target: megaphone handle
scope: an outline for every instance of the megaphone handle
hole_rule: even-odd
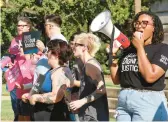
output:
[[[113,56],[112,55],[112,51],[114,39],[115,29],[114,25],[113,24],[112,34],[111,34],[110,47],[109,60],[109,66],[113,65],[112,64]]]

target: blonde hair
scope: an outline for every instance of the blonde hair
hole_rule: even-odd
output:
[[[78,35],[75,35],[74,42],[75,40],[75,44],[76,43],[82,44],[88,47],[88,53],[92,56],[94,57],[97,52],[100,48],[101,42],[100,44],[100,39],[95,35],[91,33],[82,33]]]

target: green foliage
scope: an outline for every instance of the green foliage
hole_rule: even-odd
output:
[[[43,29],[42,25],[44,16],[48,14],[59,14],[62,18],[63,22],[62,29],[63,34],[69,39],[71,35],[77,31],[83,31],[88,32],[89,30],[89,26],[91,22],[95,17],[99,13],[107,9],[111,11],[112,15],[112,20],[115,25],[125,34],[128,36],[130,35],[130,22],[134,15],[134,0],[43,0],[43,2],[41,6],[35,4],[35,0],[9,0],[7,4],[1,8],[1,28],[2,28],[0,36],[2,37],[0,41],[1,43],[2,55],[7,52],[7,50],[10,44],[11,39],[16,35],[16,29],[17,17],[20,16],[28,16],[34,24],[35,27],[38,27],[38,29]],[[109,69],[105,64],[106,60],[105,49],[105,45],[106,44],[102,43],[102,47],[96,56],[97,59],[99,60],[103,67],[105,73],[109,73]],[[151,3],[147,0],[142,0],[142,8],[144,9],[148,9],[148,4]],[[109,41],[104,35],[100,34],[98,34],[102,41],[110,42]]]
[[[103,7],[99,4],[99,0],[86,0],[88,1],[81,0],[77,0],[75,1],[61,1],[60,4],[60,11],[61,17],[62,17],[64,21],[62,29],[66,37],[67,35],[68,39],[70,36],[78,30],[83,31],[88,31],[89,29],[89,23],[96,15],[102,11]]]
[[[112,14],[112,18],[114,19],[112,19],[114,23],[118,23],[123,25],[130,15],[132,10],[130,12],[130,8],[131,8],[133,4],[133,0],[116,0],[116,1],[112,3],[112,2],[111,0],[107,0],[108,6]]]
[[[108,59],[107,54],[105,50],[106,46],[106,44],[102,42],[100,50],[97,52],[96,56],[95,56],[98,61],[99,61],[102,66],[103,70],[105,74],[109,74],[110,72],[109,68],[108,67]]]

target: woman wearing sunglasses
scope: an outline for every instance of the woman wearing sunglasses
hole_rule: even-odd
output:
[[[165,87],[164,81],[165,77],[165,73],[168,67],[168,45],[163,43],[162,42],[164,38],[163,27],[161,22],[158,16],[157,16],[151,12],[144,12],[144,11],[137,14],[134,19],[132,24],[133,32],[132,45],[128,49],[124,50],[123,56],[122,56],[117,63],[117,60],[113,60],[113,64],[111,66],[111,75],[112,79],[115,84],[120,84],[122,89],[119,94],[118,101],[118,105],[116,113],[116,117],[117,121],[168,121],[167,106],[167,101],[163,90]],[[116,52],[113,52],[114,57],[116,54]]]
[[[104,78],[101,67],[99,63],[94,57],[96,52],[99,50],[100,46],[100,42],[98,37],[93,34],[89,33],[82,33],[78,35],[75,35],[74,42],[74,46],[73,50],[74,56],[80,58],[84,65],[82,69],[81,77],[82,75],[81,81],[77,83],[77,81],[74,82],[75,85],[80,87],[79,94],[79,100],[74,101],[70,103],[70,106],[71,110],[76,111],[77,109],[79,118],[80,121],[108,121],[109,119],[109,115],[107,99]]]
[[[64,101],[64,94],[67,87],[70,87],[72,79],[70,69],[68,68],[66,63],[68,62],[71,57],[72,52],[70,46],[64,41],[60,39],[54,39],[56,40],[52,40],[47,44],[48,50],[47,55],[48,59],[48,63],[51,67],[52,69],[46,73],[44,82],[43,83],[40,94],[35,94],[31,96],[30,96],[29,100],[32,105],[34,105],[34,112],[33,110],[34,120],[37,121],[65,121],[69,120],[68,109],[68,108]]]

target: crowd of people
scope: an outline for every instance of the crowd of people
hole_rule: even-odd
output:
[[[25,62],[17,60],[13,63],[7,65],[11,68],[18,61],[19,65],[25,74],[29,72],[30,75],[26,75],[22,74],[24,79],[20,82],[15,84],[15,88],[10,92],[13,111],[15,116],[14,121],[109,121],[110,118],[108,104],[106,87],[102,68],[98,60],[96,60],[95,55],[100,48],[101,45],[100,38],[94,34],[89,32],[82,32],[73,34],[69,40],[69,42],[61,33],[61,27],[62,21],[60,17],[61,16],[53,15],[46,16],[44,25],[46,34],[49,39],[45,45],[41,40],[37,40],[36,45],[39,51],[37,54],[24,54],[20,41],[22,41],[22,34],[25,32],[30,32],[32,27],[31,22],[28,17],[21,17],[18,19],[17,28],[18,35],[12,40],[8,52],[15,55],[18,57],[23,57]],[[163,91],[165,87],[164,78],[165,80],[165,73],[168,68],[168,45],[163,43],[164,36],[163,27],[159,17],[151,12],[146,11],[142,11],[135,16],[132,25],[132,37],[130,46],[122,51],[122,56],[118,59],[113,58],[112,63],[109,68],[111,72],[111,77],[114,84],[120,84],[121,88],[118,98],[118,102],[115,115],[117,121],[168,121],[168,117],[167,100]],[[41,85],[39,92],[33,93],[31,91],[40,78],[41,74],[38,73],[44,70],[44,80]],[[117,47],[113,47],[112,55],[115,57],[121,48]],[[23,68],[24,66],[29,64],[30,68],[29,69]],[[44,67],[39,67],[40,65]]]

